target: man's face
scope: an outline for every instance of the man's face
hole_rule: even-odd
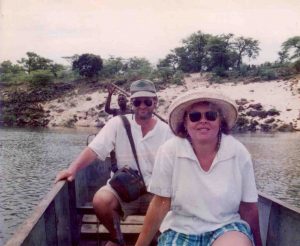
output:
[[[154,110],[156,106],[156,102],[157,102],[156,98],[148,97],[136,97],[138,98],[133,98],[131,101],[133,108],[133,110],[137,119],[146,120],[151,118]]]
[[[125,107],[127,103],[127,98],[123,95],[119,95],[118,99],[118,103],[119,107]]]

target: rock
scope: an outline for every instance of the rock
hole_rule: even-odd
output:
[[[268,118],[270,119],[266,119],[264,122],[265,124],[269,124],[274,122],[276,120],[273,118]]]
[[[241,112],[245,110],[243,106],[241,105],[239,105],[238,108],[238,112]]]
[[[235,101],[237,105],[244,105],[248,103],[247,99],[242,98],[240,99]]]
[[[257,103],[255,104],[251,104],[247,107],[250,108],[252,108],[256,110],[262,110],[263,107],[262,107],[261,103]]]
[[[280,112],[276,109],[274,108],[267,111],[267,112],[269,116],[281,115],[280,114]]]
[[[266,124],[260,124],[260,127],[263,132],[268,132],[273,129],[272,128],[270,125]]]
[[[288,124],[284,124],[278,127],[277,130],[281,132],[292,132],[294,131],[294,127],[293,127],[292,123]]]

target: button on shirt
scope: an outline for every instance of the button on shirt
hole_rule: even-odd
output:
[[[161,226],[161,231],[172,229],[178,232],[189,234],[200,234],[206,232],[215,230],[229,223],[241,220],[238,212],[241,201],[248,202],[257,202],[258,196],[255,181],[253,167],[250,154],[241,143],[231,136],[223,134],[220,147],[210,169],[206,172],[201,167],[191,145],[188,140],[177,137],[172,138],[162,145],[158,152],[149,188],[149,191],[160,196],[171,198],[171,208]]]
[[[115,117],[108,121],[89,145],[89,146],[99,157],[102,161],[106,158],[112,150],[115,150],[118,168],[127,166],[137,170],[137,165],[134,158],[129,140],[121,118],[119,117]],[[132,115],[130,114],[126,116],[130,123],[133,138],[140,166],[146,185],[148,184],[151,177],[156,154],[159,147],[167,140],[173,136],[173,135],[167,124],[158,119],[153,129],[143,137],[142,134],[141,126],[137,124]]]

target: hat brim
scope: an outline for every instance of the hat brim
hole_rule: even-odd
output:
[[[147,91],[140,91],[136,92],[130,96],[130,99],[140,97],[157,97],[156,93]]]
[[[169,121],[169,125],[174,134],[177,135],[180,127],[182,125],[185,112],[191,106],[196,103],[203,102],[209,102],[215,104],[222,112],[223,117],[227,124],[229,129],[232,129],[236,122],[238,114],[238,112],[234,102],[227,98],[222,95],[214,93],[205,93],[197,91],[192,91],[181,96],[174,100],[174,101],[170,106],[169,111],[169,115],[168,119]]]

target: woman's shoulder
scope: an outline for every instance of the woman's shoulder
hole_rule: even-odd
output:
[[[175,153],[177,149],[182,149],[185,145],[187,140],[183,138],[181,138],[177,136],[174,135],[166,141],[162,146],[163,149],[169,149],[174,151]]]
[[[230,149],[236,153],[250,154],[249,153],[249,152],[243,143],[241,143],[238,139],[231,135],[227,135],[223,134],[222,137],[223,146],[224,146],[229,149]]]

